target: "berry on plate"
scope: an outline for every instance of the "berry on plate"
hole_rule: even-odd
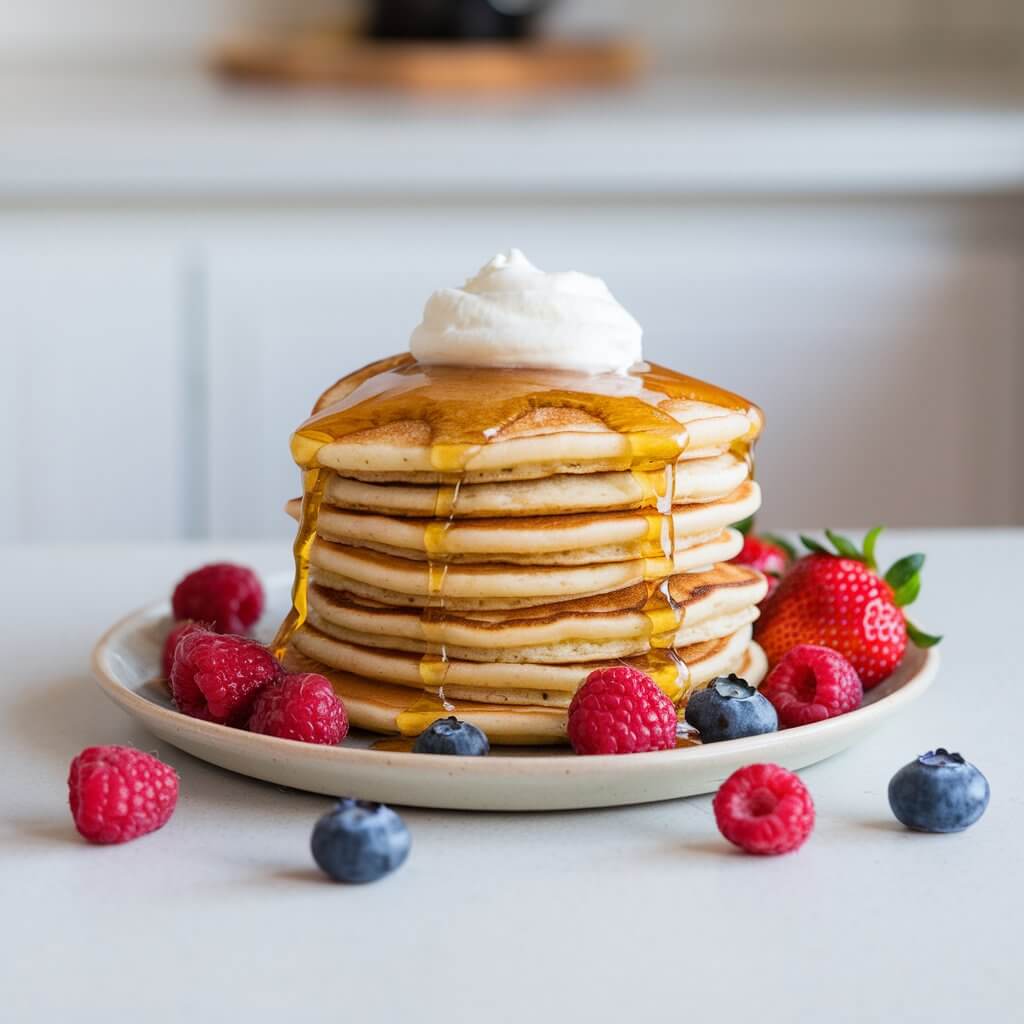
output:
[[[179,779],[174,769],[150,755],[134,749],[118,746],[88,747],[71,761],[68,779],[70,809],[77,829],[87,841],[99,844],[123,843],[159,829],[168,821],[175,807],[178,795]]]
[[[751,567],[763,573],[768,581],[768,590],[766,596],[770,596],[775,590],[788,565],[795,557],[795,552],[787,541],[768,535],[755,535],[748,532],[744,538],[743,548],[731,561],[735,563]]]
[[[349,725],[344,704],[337,696],[329,681],[322,674],[304,673],[285,676],[261,690],[256,698],[248,726],[250,731],[275,737],[325,745],[336,745],[347,735]]]
[[[630,666],[623,665],[594,670],[574,696],[568,712],[568,737],[577,754],[621,754],[673,749],[676,741],[677,713],[672,702],[648,675]]]
[[[767,855],[788,853],[800,847],[812,831],[815,818],[814,805],[809,792],[797,775],[775,764],[755,764],[738,769],[720,787],[713,800],[713,809],[719,830],[726,839],[749,853]]]
[[[903,609],[918,596],[924,556],[918,553],[899,559],[883,577],[878,573],[874,552],[881,526],[868,532],[861,550],[843,536],[825,531],[838,553],[834,554],[811,538],[801,538],[811,552],[790,567],[775,593],[764,602],[754,634],[774,667],[790,649],[800,644],[814,644],[837,650],[852,664],[866,690],[874,686],[892,674],[902,658],[909,638],[919,647],[928,647],[942,639],[924,633],[906,620]]]
[[[989,785],[984,775],[958,753],[951,753],[942,747],[922,755],[899,770],[889,782],[888,797],[893,813],[902,824],[913,830],[936,833],[959,832],[974,824],[986,810],[990,795]]]
[[[166,636],[162,651],[161,662],[163,678],[169,681],[173,664],[174,655],[179,641],[185,636],[197,631],[205,631],[207,627],[191,621],[184,621],[176,624]]]
[[[489,742],[487,736],[478,728],[470,723],[461,721],[452,715],[434,722],[416,738],[412,749],[414,753],[472,756],[483,756],[489,754]]]
[[[344,798],[336,807],[318,820],[312,834],[311,845],[313,857],[320,868],[335,881],[350,883],[365,883],[378,880],[398,868],[407,858],[411,844],[410,834],[403,820],[386,805]]]
[[[197,631],[184,636],[177,645],[170,678],[173,698],[178,709],[191,716],[223,724],[241,725],[247,720],[260,690],[277,680],[282,671],[280,664],[266,648],[252,640],[202,631]]]
[[[753,687],[733,673],[726,677],[718,677],[706,688],[695,693],[689,698],[685,710],[685,721],[699,731],[702,742],[709,743],[777,731],[778,719],[774,706]]]
[[[178,583],[173,593],[172,604],[174,618],[178,620],[189,619],[210,624],[209,628],[216,632],[230,634],[244,634],[261,616],[264,604],[264,593],[259,578],[251,569],[227,563],[214,563],[201,568],[189,574]]]
[[[775,707],[782,727],[787,728],[817,722],[846,713],[859,707],[863,698],[863,686],[853,666],[838,652],[825,647],[807,644],[801,644],[788,651],[770,672],[759,690]]]

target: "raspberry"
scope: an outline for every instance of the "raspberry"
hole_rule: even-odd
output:
[[[775,707],[782,727],[792,727],[820,721],[846,713],[860,706],[863,696],[863,688],[860,679],[850,662],[839,653],[829,648],[807,644],[793,647],[772,670],[759,690]]]
[[[221,635],[205,631],[195,631],[183,637],[177,646],[171,673],[171,691],[178,709],[191,716],[223,724],[242,724],[248,716],[259,691],[277,680],[282,671],[278,662],[266,648],[254,641],[239,637]]]
[[[329,745],[338,744],[348,733],[348,720],[344,704],[336,695],[329,681],[320,674],[306,673],[285,676],[278,682],[262,690],[256,700],[248,728],[254,732],[286,739]]]
[[[244,634],[259,618],[263,611],[264,595],[259,579],[251,569],[226,563],[214,563],[192,572],[179,582],[174,591],[172,602],[173,613],[176,620],[190,619],[209,623],[212,631],[229,634]]]
[[[576,754],[620,754],[672,749],[676,741],[677,714],[674,705],[649,676],[632,667],[623,665],[595,670],[589,675],[572,700],[568,718],[568,735]]]
[[[82,836],[91,842],[101,844],[123,843],[159,829],[169,820],[177,801],[179,781],[174,769],[150,755],[131,748],[117,746],[88,747],[71,761],[68,779],[70,809],[77,829]]]
[[[753,764],[737,770],[722,784],[713,800],[713,807],[717,825],[724,838],[751,854],[780,854],[790,852],[800,847],[812,831],[815,817],[812,797],[798,776],[777,765],[769,764]]]
[[[163,647],[161,661],[163,678],[169,680],[172,671],[174,655],[178,642],[185,636],[193,632],[207,629],[208,627],[189,621],[176,624],[167,635]]]

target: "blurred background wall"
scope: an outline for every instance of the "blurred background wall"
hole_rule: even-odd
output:
[[[202,63],[215,42],[237,30],[346,14],[348,4],[270,0],[93,0],[0,0],[0,480],[0,541],[289,536],[280,507],[298,488],[286,441],[319,392],[342,373],[404,346],[431,289],[460,282],[498,249],[519,245],[540,267],[600,273],[644,326],[648,357],[747,393],[768,411],[759,464],[767,526],[1024,524],[1021,390],[1024,385],[1024,5],[1006,0],[825,3],[808,0],[569,0],[551,9],[552,33],[625,32],[649,41],[654,70],[629,88],[520,96],[415,96],[222,84]]]
[[[704,64],[727,60],[834,60],[837,56],[874,61],[889,59],[933,61],[948,58],[990,59],[1021,54],[1024,7],[1016,0],[708,0],[567,0],[552,10],[549,23],[554,30],[567,31],[625,27],[650,39],[658,49]],[[0,0],[0,55],[21,60],[58,55],[63,58],[113,59],[167,57],[191,59],[218,34],[255,25],[287,24],[359,9],[359,0],[143,0]]]

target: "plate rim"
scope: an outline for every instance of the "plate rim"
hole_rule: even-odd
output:
[[[166,599],[137,608],[112,624],[93,645],[90,662],[93,676],[103,693],[114,703],[146,725],[150,716],[201,740],[263,752],[270,757],[289,756],[325,762],[339,767],[394,764],[408,768],[415,762],[420,773],[450,778],[453,772],[498,777],[557,774],[563,778],[583,772],[592,777],[648,771],[680,762],[697,763],[712,771],[717,762],[731,762],[740,745],[751,753],[751,763],[780,743],[814,745],[831,733],[847,731],[854,720],[868,728],[872,719],[884,717],[921,696],[934,682],[941,659],[936,647],[920,650],[922,661],[914,673],[901,687],[869,704],[832,719],[765,734],[692,747],[650,752],[628,758],[612,754],[575,757],[490,754],[486,757],[455,756],[430,758],[411,752],[374,750],[344,745],[325,746],[274,737],[194,718],[150,700],[119,680],[109,661],[119,636],[170,615],[170,601]]]

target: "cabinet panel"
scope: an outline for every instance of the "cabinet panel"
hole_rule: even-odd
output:
[[[515,243],[546,269],[575,267],[603,275],[644,326],[647,357],[732,387],[762,403],[769,417],[758,468],[766,493],[765,521],[771,525],[1020,523],[1022,483],[1013,450],[1021,325],[1016,297],[1021,261],[1016,249],[957,228],[952,212],[937,206],[924,213],[877,208],[639,206],[352,210],[269,223],[259,238],[223,236],[210,250],[210,524],[216,536],[285,536],[291,531],[279,508],[299,487],[287,453],[288,434],[331,380],[370,360],[403,348],[432,287],[457,284],[497,249]]]
[[[182,527],[182,479],[186,456],[181,446],[182,398],[182,292],[176,259],[168,248],[132,242],[110,242],[100,233],[72,237],[55,225],[44,230],[8,229],[0,219],[0,378],[0,472],[11,485],[5,489],[0,516],[0,538],[14,540],[86,541],[177,537]]]

